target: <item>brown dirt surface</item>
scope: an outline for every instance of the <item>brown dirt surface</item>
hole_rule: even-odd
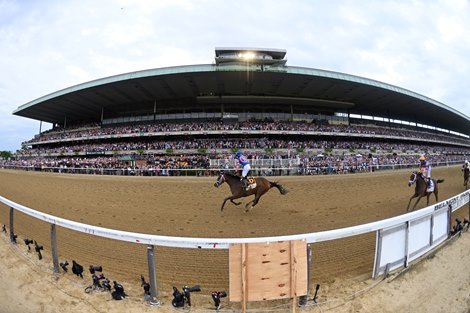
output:
[[[308,233],[362,224],[403,214],[414,189],[407,186],[410,170],[389,171],[351,175],[268,177],[289,189],[289,193],[283,197],[276,189],[269,191],[252,211],[244,214],[243,205],[237,207],[227,201],[224,212],[219,211],[221,203],[229,194],[228,186],[214,187],[215,177],[124,177],[62,174],[0,170],[0,195],[11,200],[36,210],[75,221],[108,228],[150,234],[201,238],[258,237]],[[145,245],[120,242],[79,233],[57,227],[59,259],[75,260],[86,268],[91,264],[102,264],[105,275],[124,284],[137,300],[141,295],[140,274],[148,275]],[[340,240],[313,244],[312,289],[317,283],[321,284],[321,299],[326,301],[344,294],[370,279],[374,260],[375,234],[366,234]],[[211,307],[209,295],[210,290],[228,290],[228,251],[156,247],[156,256],[159,296],[164,305],[170,305],[172,286],[201,284],[205,296],[194,295],[195,306],[207,308]],[[12,248],[20,259],[26,259],[41,275],[50,270],[50,225],[15,211],[15,231],[18,235],[19,244]],[[464,191],[460,167],[433,168],[434,178],[445,178],[445,183],[439,185],[439,196],[442,201]],[[80,289],[92,282],[87,272],[83,281],[67,272],[51,280],[62,289]],[[32,238],[44,247],[44,259],[40,262],[34,253],[27,253],[22,238]],[[9,224],[9,210],[5,205],[0,205],[0,224]],[[468,210],[455,211],[453,218],[467,216]],[[426,206],[423,198],[417,208]],[[238,304],[230,304],[233,309],[239,309]],[[252,198],[244,198],[243,203],[248,202]],[[41,312],[55,312],[48,308]]]

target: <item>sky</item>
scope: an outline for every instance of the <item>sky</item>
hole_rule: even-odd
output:
[[[68,87],[108,76],[147,69],[195,64],[210,64],[214,62],[215,47],[244,47],[286,49],[287,66],[299,66],[346,73],[376,80],[410,90],[438,101],[470,117],[470,0],[401,1],[377,0],[333,0],[329,1],[311,0],[267,1],[261,0],[128,0],[0,0],[0,151],[15,151],[21,148],[21,143],[32,138],[41,129],[39,121],[16,116],[11,113],[20,106],[35,99]],[[50,124],[42,123],[42,131],[50,128]]]

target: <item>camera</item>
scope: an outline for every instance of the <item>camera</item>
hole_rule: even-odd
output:
[[[69,265],[68,261],[66,260],[63,261],[59,263],[60,267],[65,271],[63,272],[68,272],[67,266]]]
[[[454,235],[461,232],[463,230],[464,226],[462,223],[462,221],[457,218],[455,221],[456,221],[456,223],[453,227],[451,234],[452,235]]]
[[[38,245],[36,241],[34,241],[35,246],[35,250],[38,254],[38,257],[40,261],[42,258],[41,250],[43,250],[43,246],[39,245]]]
[[[221,305],[221,298],[223,298],[227,296],[226,292],[224,291],[212,291],[211,294],[213,300],[215,305],[215,309],[218,310],[220,309]]]
[[[189,306],[191,306],[191,302],[190,295],[191,292],[197,292],[201,291],[200,285],[196,285],[192,287],[187,286],[183,286],[182,291],[181,293],[176,287],[173,287],[173,296],[172,305],[175,307],[182,307],[186,304],[185,303]]]
[[[145,295],[149,296],[150,294],[150,285],[149,283],[145,281],[145,279],[143,275],[141,275],[141,286],[143,287],[144,291],[144,297]]]
[[[90,273],[93,274],[96,272],[102,272],[102,266],[96,266],[90,265],[89,268]]]
[[[110,280],[108,278],[104,278],[102,283],[101,283],[104,288],[108,291],[111,291],[111,287]]]
[[[173,286],[173,298],[172,303],[173,307],[183,307],[185,302],[185,298],[183,293],[180,292],[177,288]]]
[[[33,240],[25,238],[24,241],[25,245],[27,245],[29,251],[30,249],[31,251],[31,247],[28,245],[33,244]]]
[[[35,251],[39,253],[40,253],[40,251],[44,249],[43,246],[39,245],[38,245],[36,241],[34,241],[35,247]]]
[[[83,266],[79,264],[73,260],[72,261],[72,272],[76,275],[82,278],[83,278]]]
[[[126,296],[124,289],[122,285],[116,281],[113,281],[113,284],[114,290],[112,293],[112,298],[115,300],[123,300]]]
[[[465,229],[466,227],[467,231],[470,227],[470,222],[469,218],[464,218],[463,225]]]
[[[96,274],[96,273],[92,275],[93,285],[95,286],[104,288],[109,291],[111,290],[111,287],[109,279],[104,276],[104,274]],[[101,281],[102,279],[102,283]]]
[[[93,283],[96,285],[100,285],[99,280],[100,282],[100,280],[105,278],[104,274],[93,274],[92,277]]]

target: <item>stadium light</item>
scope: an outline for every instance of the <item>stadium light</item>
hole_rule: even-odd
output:
[[[238,56],[240,58],[248,61],[254,59],[255,57],[255,53],[251,52],[246,52],[244,53],[239,53]]]

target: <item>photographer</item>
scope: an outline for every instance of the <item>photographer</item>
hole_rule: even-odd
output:
[[[72,261],[72,272],[76,275],[82,278],[83,278],[83,266],[79,264],[73,260]]]
[[[127,296],[122,285],[116,281],[113,281],[113,284],[114,290],[112,293],[112,298],[115,300],[122,300]]]

